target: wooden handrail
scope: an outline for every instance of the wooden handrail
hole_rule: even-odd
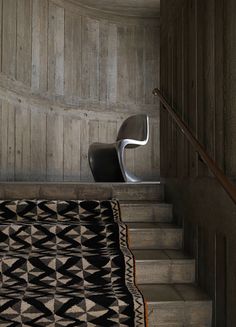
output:
[[[217,165],[214,161],[207,153],[205,149],[199,141],[198,141],[189,128],[170,105],[164,97],[159,89],[155,88],[152,92],[154,96],[158,96],[161,102],[167,111],[176,123],[182,132],[187,138],[201,158],[211,171],[234,202],[236,205],[236,187],[227,177],[224,173]]]

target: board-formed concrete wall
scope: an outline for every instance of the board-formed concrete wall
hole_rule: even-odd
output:
[[[161,88],[165,96],[181,118],[186,122],[192,132],[205,148],[207,152],[230,179],[236,180],[236,28],[236,0],[162,0],[161,7]],[[166,200],[172,202],[174,206],[174,215],[180,223],[184,224],[184,248],[196,258],[197,266],[197,281],[209,294],[213,301],[213,327],[236,327],[236,255],[236,208],[235,204],[217,181],[175,124],[165,110],[161,110],[161,176],[166,180]]]
[[[105,13],[98,10],[86,8],[69,1],[57,0],[0,0],[0,148],[0,180],[30,180],[53,181],[72,180],[91,181],[92,177],[89,168],[87,154],[89,144],[94,141],[113,142],[122,121],[131,114],[146,113],[151,117],[151,137],[147,146],[127,152],[127,164],[131,170],[147,179],[159,179],[159,108],[150,91],[159,83],[159,19],[137,18]]]

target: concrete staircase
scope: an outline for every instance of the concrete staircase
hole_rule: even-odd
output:
[[[144,296],[148,305],[149,327],[211,327],[212,304],[208,296],[195,285],[195,260],[183,252],[183,229],[172,222],[172,205],[163,203],[164,197],[164,190],[163,185],[159,184],[151,185],[146,184],[147,192],[142,194],[138,192],[138,185],[136,189],[138,201],[129,194],[129,201],[125,197],[121,199],[121,209],[123,221],[127,223],[129,230],[130,247],[133,251],[136,262],[136,275],[137,283]],[[151,197],[148,189],[152,188]],[[155,193],[156,201],[152,198]]]
[[[29,198],[60,199],[99,199],[116,198],[120,200],[122,217],[123,221],[128,224],[130,245],[136,260],[136,275],[138,285],[143,294],[148,306],[149,327],[211,327],[212,303],[208,296],[195,285],[195,260],[184,253],[182,249],[183,245],[183,229],[172,222],[172,205],[164,203],[164,186],[159,183],[123,184],[52,183],[0,183],[0,195],[1,199]]]

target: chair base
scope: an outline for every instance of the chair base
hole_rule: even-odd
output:
[[[125,174],[126,176],[125,180],[126,182],[130,182],[137,183],[142,181],[141,179],[130,172],[126,170],[125,169]]]

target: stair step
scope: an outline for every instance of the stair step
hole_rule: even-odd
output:
[[[183,229],[173,224],[163,223],[127,223],[129,234],[129,244],[132,249],[181,249],[183,240]]]
[[[112,184],[113,196],[115,198],[116,198],[121,201],[124,200],[136,200],[143,201],[141,200],[152,201],[163,201],[164,197],[164,185],[158,182],[150,182],[146,183],[116,183]]]
[[[208,296],[199,289],[196,285],[192,284],[188,285],[184,284],[166,285],[154,284],[152,285],[139,285],[139,288],[142,292],[146,301],[148,309],[148,315],[149,327],[211,327],[212,309],[212,303]]]
[[[163,201],[164,195],[164,185],[159,182],[128,183],[92,183],[70,182],[0,182],[0,195],[1,199],[16,199],[27,198],[29,199],[36,198],[64,200],[75,199],[109,199],[116,198],[119,200],[136,200],[159,201]]]
[[[134,255],[136,263],[136,279],[138,284],[171,283],[195,283],[195,260],[190,258],[181,251],[178,250],[170,252],[162,250],[132,250]]]
[[[171,204],[161,203],[146,201],[147,202],[141,201],[123,201],[120,203],[121,211],[121,216],[123,221],[126,222],[171,222],[172,220],[172,206]]]

